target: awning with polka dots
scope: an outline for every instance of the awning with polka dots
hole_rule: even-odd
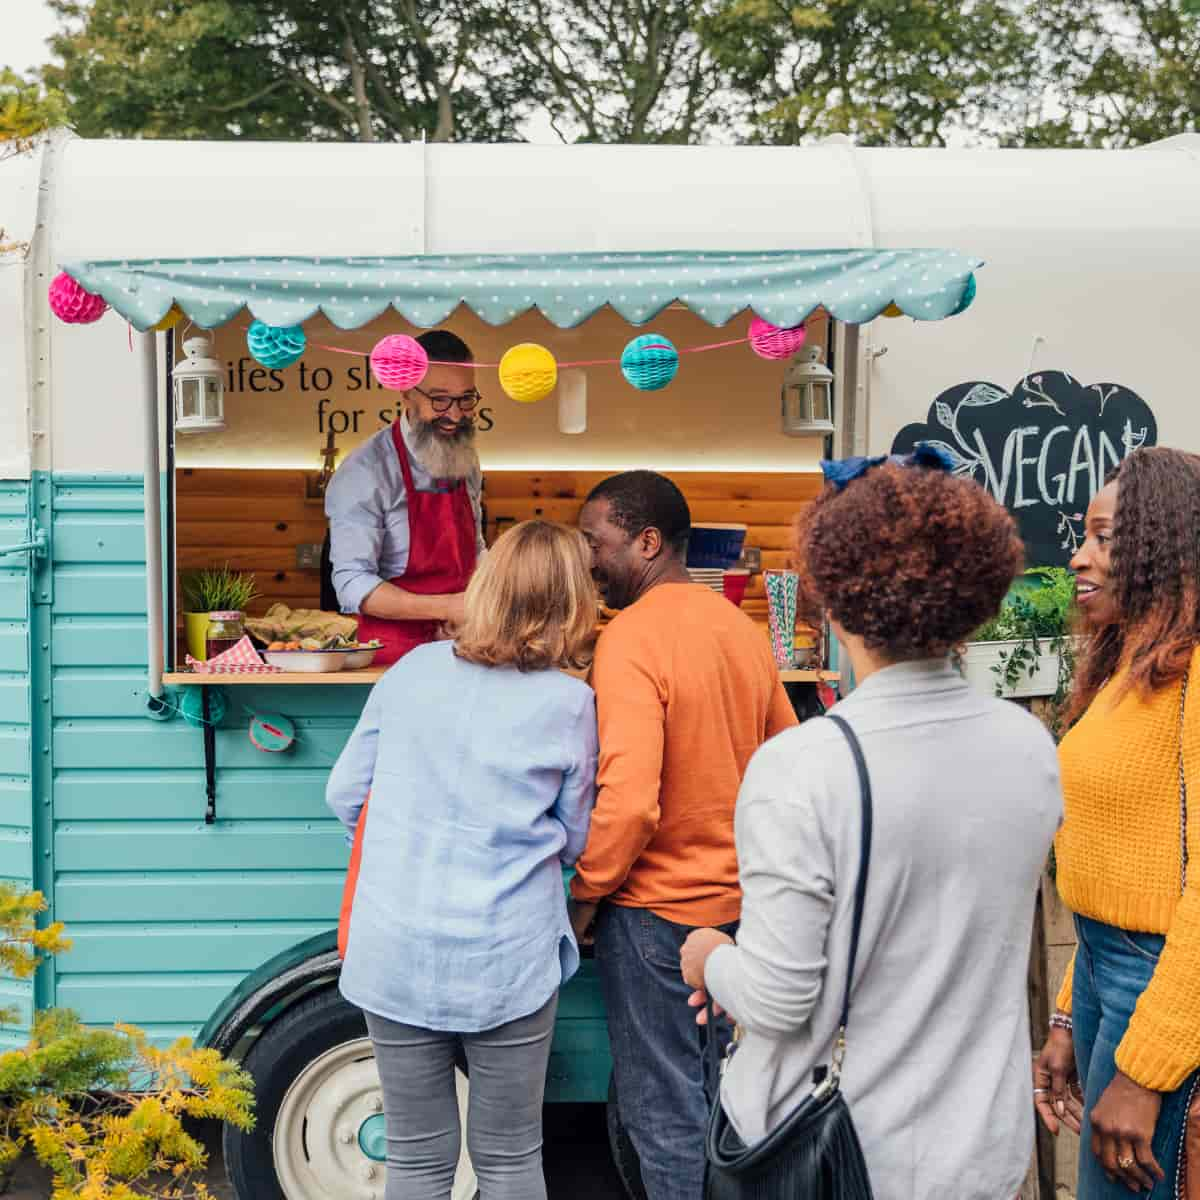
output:
[[[575,327],[607,305],[632,324],[644,324],[677,300],[715,327],[747,309],[781,328],[797,325],[820,306],[840,321],[857,324],[872,320],[893,304],[912,319],[938,320],[964,310],[975,296],[974,271],[983,263],[954,250],[920,249],[743,252],[729,253],[679,251],[540,255],[476,255],[345,258],[251,257],[68,262],[62,268],[90,292],[98,293],[139,331],[153,326],[176,304],[197,327],[215,328],[245,312],[271,326],[296,326],[320,311],[342,329],[358,329],[392,308],[414,326],[435,327],[462,305],[497,327],[534,308],[560,329]]]

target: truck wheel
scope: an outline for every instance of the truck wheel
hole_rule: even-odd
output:
[[[626,1193],[630,1200],[648,1200],[640,1169],[640,1164],[636,1150],[630,1137],[620,1118],[614,1079],[610,1076],[606,1113],[608,1136],[611,1156]]]
[[[330,988],[302,1000],[267,1027],[246,1058],[245,1065],[255,1082],[257,1128],[247,1134],[226,1125],[222,1139],[226,1170],[238,1200],[383,1200],[386,1178],[385,1135],[381,1089],[363,1014]],[[466,1150],[465,1139],[452,1194],[453,1200],[473,1200],[478,1189]],[[460,1071],[457,1075],[460,1112],[465,1120],[468,1081]]]

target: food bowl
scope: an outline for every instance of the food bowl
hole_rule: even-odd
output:
[[[290,672],[319,673],[334,673],[344,669],[350,656],[357,651],[345,650],[266,650],[260,651],[268,665]]]
[[[750,573],[748,569],[733,569],[723,572],[722,583],[723,595],[738,607],[742,605],[746,592]]]
[[[363,669],[369,667],[382,647],[382,643],[367,643],[359,646],[349,651],[346,658],[344,669],[349,670]]]
[[[748,527],[743,524],[692,524],[686,565],[690,568],[726,569],[735,567],[741,555]]]

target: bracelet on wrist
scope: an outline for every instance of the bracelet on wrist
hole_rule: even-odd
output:
[[[1057,1028],[1069,1032],[1073,1032],[1073,1022],[1070,1015],[1061,1011],[1057,1011],[1049,1018],[1049,1025],[1051,1029]]]

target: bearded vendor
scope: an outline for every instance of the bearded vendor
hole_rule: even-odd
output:
[[[329,525],[332,580],[342,612],[359,615],[358,640],[377,640],[384,644],[374,662],[388,666],[417,646],[438,639],[444,626],[463,618],[463,594],[484,546],[481,523],[482,478],[475,443],[475,413],[480,401],[470,349],[456,334],[438,329],[417,337],[431,363],[420,385],[402,393],[403,414],[350,454],[328,483],[325,504]]]

